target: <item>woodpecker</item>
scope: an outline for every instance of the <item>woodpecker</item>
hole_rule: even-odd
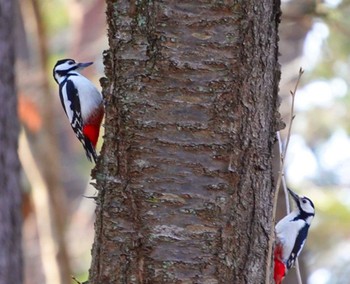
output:
[[[315,210],[313,202],[308,198],[304,196],[299,196],[291,190],[289,188],[288,191],[297,206],[296,209],[279,221],[275,227],[276,235],[276,241],[274,255],[274,279],[276,284],[280,284],[288,271],[294,264],[304,246],[308,233],[308,231],[315,214]]]
[[[59,94],[62,106],[77,137],[85,149],[87,158],[92,162],[92,158],[96,163],[97,155],[95,150],[99,134],[100,127],[104,114],[103,100],[101,94],[92,83],[92,82],[78,72],[81,70],[93,64],[93,62],[79,63],[72,59],[62,59],[57,62],[53,69],[53,76],[59,87]]]

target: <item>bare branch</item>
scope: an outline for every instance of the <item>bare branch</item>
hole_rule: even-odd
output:
[[[295,101],[295,97],[300,81],[302,74],[303,76],[304,70],[300,68],[296,84],[293,91],[289,91],[292,97],[292,101],[290,113],[290,118],[288,127],[287,132],[286,143],[284,149],[283,149],[281,140],[279,132],[277,132],[277,136],[279,145],[280,159],[280,170],[278,174],[275,191],[273,206],[273,224],[275,224],[277,203],[278,197],[279,189],[282,183],[284,189],[287,212],[288,215],[290,212],[289,199],[284,172],[285,159],[288,148],[291,135],[292,126],[295,116],[294,111]],[[269,251],[267,265],[266,284],[270,284],[269,280],[271,268],[271,260],[272,250],[275,239],[275,235],[274,226],[272,226],[271,231],[269,245]],[[302,284],[298,262],[297,259],[296,264],[297,275],[298,280],[298,284]]]

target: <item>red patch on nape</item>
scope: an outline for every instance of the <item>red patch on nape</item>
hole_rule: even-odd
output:
[[[286,267],[282,260],[281,261],[282,251],[282,246],[280,245],[276,245],[274,253],[274,276],[275,284],[281,284],[282,281],[285,276],[286,272]]]
[[[99,131],[100,127],[98,125],[94,125],[88,124],[83,127],[83,132],[84,136],[86,136],[92,144],[95,149],[98,139],[99,135]]]

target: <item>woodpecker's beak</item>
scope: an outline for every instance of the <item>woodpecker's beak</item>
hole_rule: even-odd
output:
[[[93,62],[89,62],[85,63],[78,63],[77,65],[78,69],[82,69],[87,67],[93,64]]]
[[[291,190],[292,189],[287,188],[287,189],[289,193],[295,201],[297,204],[299,200],[300,199],[298,195]]]

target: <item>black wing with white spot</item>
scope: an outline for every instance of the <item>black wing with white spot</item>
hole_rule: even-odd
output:
[[[293,249],[287,261],[287,268],[290,269],[294,264],[296,259],[299,255],[305,243],[307,236],[309,227],[311,227],[306,223],[305,222],[305,226],[300,230],[295,242]]]

